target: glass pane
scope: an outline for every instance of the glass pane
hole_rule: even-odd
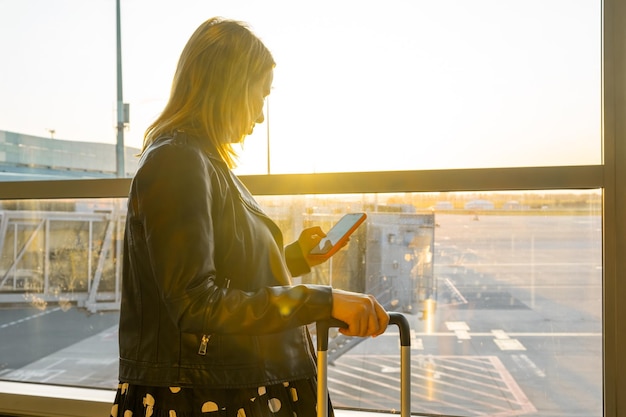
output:
[[[521,2],[480,0],[426,1],[323,0],[307,3],[282,0],[268,4],[251,0],[179,0],[173,17],[170,2],[122,1],[123,102],[129,104],[129,122],[124,131],[126,146],[140,148],[144,130],[165,105],[177,59],[190,34],[201,21],[216,14],[248,22],[274,53],[277,63],[266,124],[245,142],[239,173],[320,172],[600,164],[601,1],[557,0]],[[117,107],[115,28],[115,2],[101,2],[25,0],[8,4],[0,15],[0,47],[7,63],[2,69],[3,79],[12,81],[0,84],[0,161],[4,152],[8,166],[1,171],[15,173],[10,180],[30,176],[112,175],[115,158]],[[109,145],[95,151],[100,158],[93,160],[77,141]],[[50,153],[41,155],[32,149],[54,138],[55,142]],[[38,143],[12,143],[9,135],[21,134]],[[134,151],[126,151],[127,173],[134,172]]]
[[[294,240],[304,226],[316,224],[327,230],[344,212],[365,211],[369,216],[347,245],[328,262],[293,282],[318,283],[375,294],[388,309],[405,314],[412,328],[412,410],[433,415],[602,416],[602,301],[601,192],[594,190],[577,192],[425,193],[312,196],[264,196],[259,201],[284,232],[286,242]],[[119,299],[119,246],[125,206],[124,200],[4,201],[1,212],[0,295],[0,379],[6,380],[114,389],[117,383],[117,320],[116,303]],[[331,331],[329,362],[330,392],[336,407],[376,410],[399,409],[399,353],[396,329],[392,329],[377,339],[346,338]]]
[[[456,193],[429,195],[377,196],[378,210],[391,208],[381,201],[418,207],[417,213],[383,213],[396,219],[388,223],[373,212],[365,228],[360,229],[365,241],[351,242],[349,251],[357,251],[358,272],[351,271],[351,280],[365,286],[365,291],[380,295],[388,307],[406,313],[415,335],[412,339],[412,411],[433,415],[473,416],[477,415],[538,416],[602,416],[602,297],[601,200],[599,192],[563,193]],[[335,405],[349,408],[386,410],[399,408],[399,359],[397,335],[392,329],[379,339],[349,340],[339,334],[329,342],[329,379]],[[327,271],[325,278],[338,287],[345,284]],[[434,216],[434,228],[428,228],[430,216]],[[412,227],[407,228],[406,221],[412,217]],[[343,273],[342,264],[332,266]],[[356,209],[352,202],[345,210]]]
[[[2,201],[0,213],[0,336],[4,342],[0,346],[0,378],[6,380],[113,389],[117,384],[117,326],[119,314],[120,263],[116,262],[121,250],[126,200],[100,200]]]

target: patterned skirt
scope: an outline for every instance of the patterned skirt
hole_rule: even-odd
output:
[[[119,384],[111,413],[111,417],[316,417],[317,388],[315,379],[306,379],[255,388],[227,389],[219,389],[141,386],[124,383]],[[332,407],[329,399],[329,417],[333,417]]]

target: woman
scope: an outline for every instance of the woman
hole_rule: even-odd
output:
[[[125,236],[122,301],[119,330],[120,344],[120,383],[111,416],[191,417],[217,413],[224,416],[276,415],[290,417],[315,415],[315,361],[306,324],[333,317],[349,325],[340,331],[347,335],[376,336],[385,331],[389,316],[373,297],[314,285],[291,285],[291,277],[307,273],[318,261],[306,255],[325,234],[318,226],[304,230],[297,241],[283,249],[282,234],[231,171],[235,155],[232,145],[251,133],[255,124],[264,121],[263,105],[272,83],[274,60],[264,44],[242,23],[214,18],[203,23],[190,38],[181,55],[174,78],[170,98],[161,115],[146,131],[139,167],[130,189]]]

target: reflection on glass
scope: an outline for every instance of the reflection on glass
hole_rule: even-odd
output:
[[[602,272],[600,191],[580,192],[452,193],[340,196],[266,196],[259,199],[268,214],[281,226],[287,242],[295,239],[302,228],[316,223],[326,230],[347,211],[366,211],[369,217],[352,237],[348,246],[310,274],[293,279],[297,282],[321,283],[375,294],[388,309],[404,313],[412,326],[412,411],[435,415],[566,416],[573,415],[602,416]],[[4,380],[115,389],[117,382],[117,334],[120,243],[126,203],[121,200],[94,200],[3,202],[0,216],[0,378]],[[399,349],[396,330],[392,328],[377,339],[348,338],[331,331],[329,362],[330,391],[336,407],[390,411],[399,407]]]

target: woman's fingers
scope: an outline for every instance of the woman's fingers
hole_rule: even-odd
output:
[[[363,294],[347,292],[339,290],[333,290],[333,308],[332,313],[333,317],[343,321],[349,326],[340,330],[341,333],[348,336],[357,336],[361,337],[374,336],[378,336],[384,332],[388,324],[389,319],[388,314],[373,296]]]
[[[375,306],[376,312],[378,324],[378,332],[371,335],[374,337],[378,336],[383,333],[384,333],[389,323],[390,318],[388,313],[377,301]]]
[[[322,229],[318,226],[314,226],[303,230],[300,235],[298,241],[302,250],[305,255],[313,248],[317,245],[322,238],[326,236]]]

